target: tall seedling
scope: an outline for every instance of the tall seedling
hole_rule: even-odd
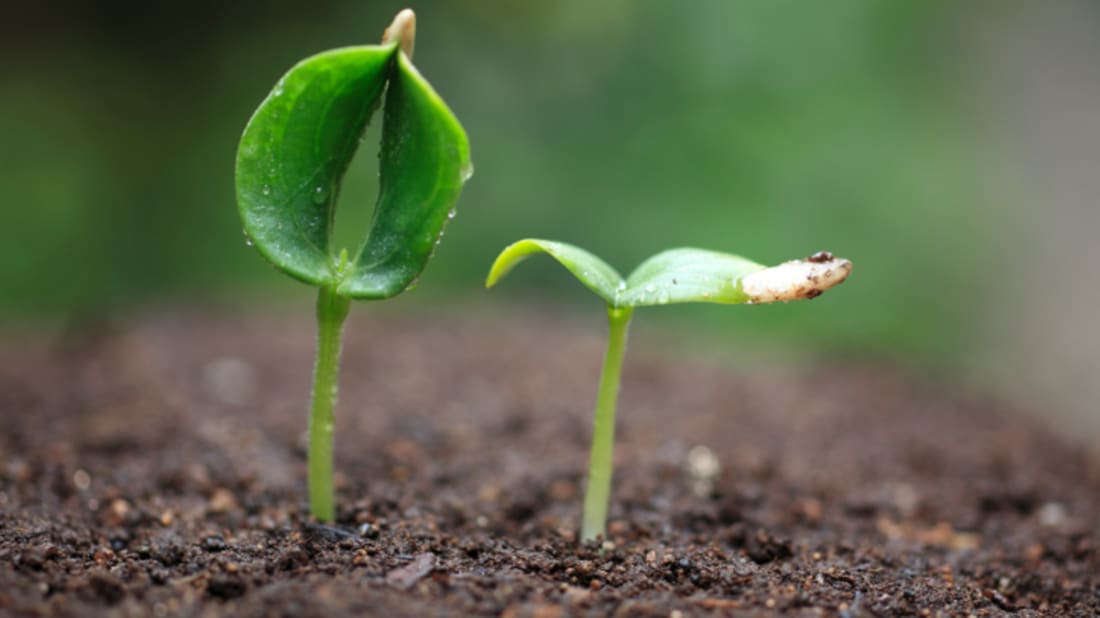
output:
[[[247,240],[272,264],[290,276],[317,287],[318,344],[310,412],[308,479],[311,512],[320,521],[334,520],[333,471],[333,410],[336,403],[342,328],[352,300],[388,299],[407,289],[427,266],[471,169],[467,136],[453,114],[412,63],[416,16],[408,9],[399,13],[384,34],[382,44],[341,48],[319,53],[300,62],[281,78],[248,122],[240,142],[236,165],[237,202]],[[383,117],[380,157],[380,189],[371,224],[359,246],[350,252],[334,243],[333,228],[341,182],[373,114],[381,104]]]

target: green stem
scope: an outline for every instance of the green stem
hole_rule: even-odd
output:
[[[608,306],[609,335],[596,406],[588,480],[585,498],[581,539],[587,542],[605,534],[608,507],[610,496],[613,461],[615,417],[618,393],[628,328],[632,313],[632,308],[616,308]]]
[[[333,441],[334,409],[337,398],[342,329],[350,307],[350,299],[339,295],[335,288],[321,287],[318,294],[316,310],[318,325],[318,344],[312,391],[309,430],[308,481],[311,513],[320,521],[331,522],[334,518],[333,464]]]

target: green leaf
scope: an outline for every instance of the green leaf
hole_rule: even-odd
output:
[[[693,248],[682,248],[667,250],[647,259],[624,281],[614,269],[592,254],[575,246],[549,240],[527,239],[510,245],[499,255],[491,268],[486,284],[490,288],[518,263],[532,254],[542,252],[553,256],[587,287],[601,297],[614,309],[677,303],[704,302],[727,304],[752,304],[813,298],[845,280],[851,271],[851,262],[824,252],[769,268],[736,255]]]
[[[741,280],[745,275],[762,270],[766,267],[736,255],[692,248],[678,248],[662,252],[648,259],[635,269],[627,280],[626,288],[618,298],[619,305],[633,307],[672,303],[707,302],[730,304],[740,304],[751,300],[741,289]]]
[[[545,253],[554,258],[573,274],[579,281],[611,305],[615,305],[615,297],[625,284],[619,273],[601,259],[584,250],[569,244],[553,241],[537,239],[524,239],[505,248],[497,258],[491,268],[486,283],[486,287],[492,287],[517,264],[534,253]]]
[[[351,47],[327,51],[301,61],[283,77],[253,115],[242,136],[238,152],[236,174],[238,206],[246,235],[265,258],[289,275],[315,285],[334,285],[338,278],[332,236],[336,200],[342,178],[357,149],[361,137],[383,91],[396,48],[392,45]]]
[[[342,296],[363,299],[387,298],[403,292],[427,266],[464,183],[472,173],[467,136],[456,118],[396,44],[333,49],[304,60],[286,74],[250,120],[240,144],[237,165],[238,204],[246,234],[263,256],[289,275],[317,286],[335,287]],[[369,232],[349,265],[340,256],[342,249],[332,245],[335,210],[342,180],[384,90],[383,133],[380,155],[380,191]]]
[[[406,289],[424,269],[433,254],[464,183],[472,173],[467,136],[456,118],[403,52],[398,52],[385,101],[380,169],[381,181],[380,193],[368,239],[354,261],[354,265],[339,288],[341,294],[354,298],[383,298],[395,295]]]

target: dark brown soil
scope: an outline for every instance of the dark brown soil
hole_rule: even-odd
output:
[[[304,502],[303,430],[313,343],[308,314],[294,319],[177,316],[29,341],[9,334],[0,358],[0,615],[155,616],[652,616],[757,615],[921,616],[1020,615],[1092,616],[1100,614],[1100,471],[1097,460],[995,406],[877,369],[827,366],[796,372],[738,372],[664,353],[637,337],[625,369],[609,539],[603,546],[579,545],[575,539],[590,420],[603,344],[600,327],[579,328],[533,316],[496,319],[380,318],[360,309],[348,327],[337,441],[339,523],[333,528],[310,524]]]

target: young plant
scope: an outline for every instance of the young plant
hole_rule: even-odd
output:
[[[675,303],[704,302],[728,304],[757,304],[813,298],[844,280],[851,271],[851,262],[823,252],[773,267],[766,267],[735,255],[691,248],[681,248],[664,251],[646,260],[626,279],[601,259],[578,247],[548,240],[526,239],[506,247],[493,264],[486,282],[486,287],[492,287],[519,262],[536,253],[546,253],[558,261],[584,285],[605,301],[609,320],[609,337],[597,399],[581,535],[583,541],[592,540],[604,535],[610,494],[616,404],[627,333],[633,310],[637,307]]]
[[[310,510],[318,520],[333,521],[333,410],[336,403],[342,328],[352,300],[386,299],[412,286],[431,258],[463,185],[472,173],[467,136],[453,114],[411,62],[416,29],[414,13],[407,9],[399,13],[384,34],[382,44],[338,48],[302,60],[281,78],[248,122],[240,142],[236,164],[237,201],[247,241],[283,273],[317,287],[318,343],[310,411],[308,465]],[[354,253],[335,245],[333,230],[340,185],[371,117],[382,102],[384,96],[380,158],[380,189],[369,230]]]

